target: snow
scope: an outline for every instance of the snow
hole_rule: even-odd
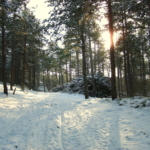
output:
[[[150,107],[141,107],[137,108],[129,107],[135,102],[139,102],[140,104],[147,98],[141,98],[135,97],[132,99],[127,99],[111,101],[109,98],[94,98],[84,99],[83,95],[76,94],[56,93],[49,93],[29,91],[25,93],[18,88],[14,96],[10,90],[8,97],[4,95],[2,85],[0,85],[0,150],[12,150],[16,149],[21,150],[150,150]]]

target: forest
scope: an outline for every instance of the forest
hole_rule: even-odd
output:
[[[147,96],[149,95],[150,83],[150,4],[149,0],[67,0],[46,0],[48,7],[54,7],[49,13],[49,18],[45,20],[41,23],[40,20],[35,17],[33,12],[27,7],[28,0],[1,0],[0,5],[0,80],[3,84],[4,93],[8,95],[8,87],[12,90],[14,85],[20,85],[21,89],[24,90],[27,83],[29,90],[37,90],[42,82],[49,92],[55,87],[71,81],[75,77],[79,75],[83,75],[84,83],[84,88],[85,98],[88,99],[87,75],[91,75],[93,79],[96,73],[100,72],[111,78],[111,91],[112,99],[119,97],[132,97],[136,95]],[[105,49],[102,33],[105,31],[109,31],[110,35],[110,49]],[[102,29],[99,25],[104,17],[108,22]],[[114,38],[114,34],[117,33],[117,38],[115,42]],[[10,87],[7,86],[9,82]]]

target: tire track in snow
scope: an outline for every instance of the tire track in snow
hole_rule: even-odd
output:
[[[35,122],[39,121],[38,122],[38,123],[35,127],[34,126],[30,132],[29,138],[30,136],[28,143],[29,143],[28,145],[28,149],[41,149],[45,150],[47,149],[48,137],[48,124],[49,120],[47,118],[43,118],[47,116],[44,116],[50,114],[52,110],[52,108],[48,107],[53,104],[50,103],[49,105],[49,100],[46,100],[43,105],[42,109],[43,111],[38,114],[37,113],[37,118]],[[40,107],[37,107],[38,110],[40,110]]]
[[[88,113],[95,114],[94,109],[91,109],[91,112],[89,108],[90,108],[89,106],[93,104],[92,100],[91,102],[87,101],[84,101],[81,105],[81,106],[77,108],[76,114],[78,117],[81,123],[79,124],[82,126],[84,126],[85,123],[86,126],[87,127],[82,129],[85,134],[85,135],[89,140],[92,148],[96,149],[103,148],[101,149],[105,149],[104,147],[102,148],[102,143],[106,141],[104,141],[102,142],[97,139],[96,136],[98,135],[100,138],[102,135],[102,140],[104,137],[103,138],[102,134],[97,127],[101,126],[103,124],[103,127],[101,127],[100,131],[104,132],[103,133],[103,135],[107,134],[107,131],[105,130],[106,122],[104,122],[100,121],[100,123],[101,125],[95,124],[96,121],[95,120],[94,116],[90,117],[87,116],[84,121],[84,116],[89,115],[86,113],[86,109],[84,110],[85,112],[81,111],[82,110],[86,107],[84,106],[87,106],[89,112]],[[95,127],[93,131],[91,129],[91,125]],[[89,118],[91,123],[92,121],[93,123],[94,124],[89,123]],[[107,141],[110,139],[106,139]],[[96,134],[93,134],[94,133]]]
[[[61,116],[60,121],[60,132],[59,139],[61,147],[63,150],[66,148],[64,148],[63,139],[63,130],[64,116],[62,110],[58,101],[57,102],[58,107],[60,114],[60,118]]]
[[[37,102],[36,102],[30,106],[28,106],[30,107],[25,110],[24,111],[24,112],[20,114],[22,115],[20,115],[15,119],[14,120],[11,124],[10,124],[0,133],[0,137],[3,137],[6,133],[7,135],[7,131],[8,133],[10,129],[11,131],[11,127],[23,116],[33,108],[31,107],[33,107],[38,103],[40,103],[38,102],[42,100],[41,99]],[[42,97],[42,99],[43,99],[43,98]]]
[[[8,149],[8,147],[11,147],[10,149],[12,149],[12,146],[15,147],[10,143],[17,143],[14,145],[19,145],[18,148],[20,147],[22,149],[28,149],[30,150],[34,147],[37,149],[39,149],[38,144],[39,146],[41,142],[40,139],[43,138],[42,144],[45,142],[43,142],[45,138],[46,137],[43,137],[42,133],[37,133],[39,132],[38,129],[45,131],[46,134],[45,127],[45,122],[39,122],[39,125],[35,126],[36,121],[37,123],[37,119],[40,121],[44,115],[45,113],[46,115],[49,111],[48,109],[44,110],[41,114],[41,111],[35,111],[44,108],[45,104],[47,105],[50,103],[51,105],[51,100],[49,103],[49,97],[45,97],[43,101],[42,100],[43,98],[39,100],[35,103],[32,105],[18,117],[17,118],[11,125],[7,127],[7,129],[3,131],[3,137],[1,142],[4,147],[2,148],[6,149],[4,148]],[[29,142],[28,138],[35,137],[33,141]],[[33,134],[31,133],[36,133],[37,137]],[[44,150],[43,148],[39,148],[43,150]],[[43,147],[43,146],[44,145],[40,146]],[[35,145],[37,146],[33,146],[34,145]],[[47,148],[45,149],[46,150],[47,150]],[[46,135],[45,133],[44,135]],[[35,127],[37,128],[34,128]]]
[[[93,149],[97,150],[101,147],[105,148],[102,145],[102,143],[105,142],[109,141],[109,139],[107,137],[107,131],[108,127],[105,128],[106,123],[100,121],[100,127],[102,127],[103,128],[99,128],[99,124],[90,124],[89,121],[91,122],[93,119],[93,123],[98,121],[95,121],[95,117],[93,116],[95,113],[95,108],[97,111],[99,107],[95,106],[95,104],[91,101],[92,102],[86,101],[81,102],[83,103],[78,103],[75,101],[74,100],[72,107],[71,104],[71,103],[61,100],[62,101],[60,105],[64,113],[64,119],[65,117],[64,124],[64,128],[67,132],[68,129],[69,131],[68,137],[62,137],[67,139],[66,141],[70,139],[75,141],[82,145],[81,147],[88,150],[93,150]],[[66,150],[70,150],[69,148],[72,147],[71,149],[76,150],[75,143],[69,142],[73,145],[68,145],[68,147],[70,147]],[[102,138],[100,139],[97,137],[101,137],[101,133],[102,134]],[[90,126],[96,127],[96,129],[94,129]],[[94,110],[93,107],[91,104],[94,104]],[[105,136],[106,133],[106,136],[104,140],[103,137]],[[85,106],[85,105],[87,106],[87,111]],[[66,142],[65,145],[69,144]],[[92,109],[88,109],[91,107]],[[67,146],[65,147],[66,149],[67,147]],[[90,107],[88,106],[91,105]]]
[[[33,137],[30,134],[31,140],[27,143],[31,143],[29,144],[28,145],[28,149],[46,150],[53,150],[57,149],[60,150],[64,150],[63,144],[62,141],[62,130],[63,118],[63,114],[60,109],[59,106],[59,104],[56,99],[57,99],[57,95],[54,94],[54,97],[50,97],[51,102],[50,103],[46,102],[51,105],[51,107],[48,112],[43,112],[41,115],[44,114],[47,116],[48,116],[45,121],[37,126],[37,128],[33,129],[30,133],[32,132],[35,133]],[[41,130],[43,135],[42,135],[39,133],[38,135],[39,130],[40,132]],[[40,116],[40,112],[39,115]],[[59,127],[61,128],[58,128]]]
[[[61,121],[61,126],[60,139],[61,143],[62,141],[62,146],[64,150],[75,150],[75,147],[71,145],[70,141],[68,140],[68,136],[69,137],[67,132],[66,131],[67,127],[66,129],[66,125],[65,120],[66,122],[65,113],[66,111],[71,108],[72,109],[70,106],[70,103],[69,102],[65,103],[64,98],[60,98],[59,96],[59,102],[57,101],[59,109],[59,111],[61,116],[60,123]],[[63,106],[62,104],[63,102]]]
[[[63,115],[64,113],[65,112],[69,110],[70,110],[70,116],[72,120],[71,121],[72,121],[76,124],[75,127],[76,125],[76,129],[77,131],[72,134],[78,134],[77,136],[79,137],[73,137],[76,138],[79,140],[80,139],[82,140],[80,141],[83,145],[84,143],[86,148],[88,147],[88,149],[91,149],[96,146],[90,142],[94,139],[91,140],[91,138],[85,130],[84,131],[83,121],[79,115],[80,112],[76,110],[74,110],[76,106],[71,107],[71,105],[68,101],[66,102],[62,100],[61,99],[62,103],[60,105],[59,103],[60,111],[61,111],[62,123],[63,123],[62,128],[64,128],[68,129],[68,127],[67,126],[63,126],[66,125],[65,122],[65,116]],[[71,143],[66,143],[66,145],[67,145],[65,148],[68,150],[72,149],[73,150],[77,149],[76,148],[76,145],[70,145]],[[66,135],[66,137],[63,137],[63,131],[62,133],[62,139],[66,138],[69,139],[65,141],[68,141],[70,139],[69,135]],[[70,135],[72,131],[70,131],[69,133]],[[67,146],[70,147],[68,149]],[[73,139],[74,141],[76,140],[74,139]],[[75,120],[74,122],[73,119]],[[72,130],[74,130],[73,128]],[[69,144],[68,146],[67,144]],[[83,141],[85,142],[82,142]]]
[[[89,121],[94,123],[89,123],[86,129],[85,128],[85,133],[86,133],[88,137],[90,137],[89,139],[91,142],[93,138],[93,140],[92,144],[94,144],[95,142],[96,149],[108,149],[109,145],[110,146],[118,145],[115,143],[118,143],[119,140],[118,135],[116,132],[118,129],[117,125],[116,127],[116,122],[118,122],[119,117],[116,112],[111,110],[112,104],[106,103],[105,105],[105,103],[100,106],[102,107],[98,107],[97,111],[94,112],[94,110],[90,111],[93,112],[95,114],[91,119],[93,119]],[[77,115],[80,114],[84,113],[81,110],[83,109],[78,109],[78,111]],[[112,135],[112,133],[114,137],[113,139],[110,139],[110,135]],[[83,115],[78,117],[82,119],[85,116]],[[103,114],[103,112],[108,112],[108,113]],[[112,116],[110,115],[115,116],[115,118],[113,117],[109,117]],[[94,116],[99,116],[97,119],[97,117],[95,118]],[[105,106],[106,107],[102,108],[104,104]],[[96,108],[95,106],[93,107],[92,105],[92,108]],[[90,107],[87,109],[90,110]],[[111,119],[108,121],[108,118]],[[112,120],[112,119],[113,118],[115,120]],[[113,133],[112,132],[110,131],[113,131]],[[81,106],[80,108],[82,108]],[[99,125],[98,123],[99,121]],[[109,123],[111,122],[111,124]],[[117,142],[116,140],[117,138]],[[106,110],[107,108],[107,111]]]
[[[76,110],[74,110],[74,113],[77,115],[75,116],[77,121],[77,125],[80,129],[80,130],[84,136],[86,140],[89,144],[89,148],[87,149],[91,149],[95,148],[93,149],[99,149],[97,148],[99,144],[97,142],[89,132],[89,127],[88,130],[84,127],[87,127],[87,123],[89,118],[88,119],[87,114],[85,110],[84,111],[84,107],[82,108],[81,106],[84,104],[80,104],[82,105],[79,107],[78,106]],[[86,101],[87,105],[86,103],[87,106],[89,101]],[[88,116],[90,113],[94,113],[92,112],[87,112],[89,113]],[[83,117],[80,116],[83,114]]]
[[[42,121],[37,122],[37,126],[34,128],[32,128],[31,132],[29,132],[34,134],[30,134],[30,139],[28,140],[28,144],[27,146],[29,150],[33,149],[38,150],[53,150],[56,148],[54,147],[53,149],[53,145],[50,144],[50,140],[51,141],[53,137],[50,137],[51,134],[54,134],[49,132],[52,131],[52,127],[54,129],[55,124],[52,124],[53,120],[51,120],[53,116],[53,112],[54,114],[57,110],[56,109],[56,99],[51,96],[49,96],[45,102],[43,104],[42,110],[37,117],[38,120],[42,120],[43,117],[45,117],[43,121],[41,122]]]
[[[85,130],[84,127],[84,122],[86,124],[84,120],[83,122],[83,118],[82,120],[80,116],[79,117],[80,111],[78,110],[74,110],[75,116],[77,123],[77,125],[80,131],[83,135],[85,138],[87,142],[88,143],[89,143],[90,148],[88,149],[92,149],[93,147],[97,147],[93,149],[98,149],[97,146],[98,145],[99,145],[97,141],[95,141],[95,139],[91,136],[89,134],[89,130]],[[93,143],[94,140],[95,143]],[[95,144],[96,142],[96,146]]]

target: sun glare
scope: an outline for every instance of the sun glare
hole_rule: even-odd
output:
[[[45,3],[41,0],[36,0],[38,1],[32,0],[30,0],[29,4],[28,5],[29,8],[33,11],[35,16],[42,21],[43,20],[48,18],[49,16],[49,14],[48,14],[52,8],[51,7],[47,7],[47,3]],[[109,49],[110,47],[110,36],[109,31],[104,31],[103,30],[102,37],[104,41],[104,45],[106,49]],[[96,21],[99,25],[101,29],[104,29],[104,25],[108,24],[108,22],[107,18],[103,17],[100,22],[99,20],[97,21]],[[114,44],[116,43],[117,37],[117,33],[114,33]]]
[[[28,2],[28,7],[32,10],[33,10],[35,16],[39,19],[43,20],[48,18],[49,17],[49,13],[48,15],[49,11],[50,13],[51,7],[47,7],[48,4],[43,2],[42,0],[36,0],[38,1],[32,0],[30,0],[29,4]]]
[[[102,33],[102,37],[104,41],[104,45],[106,49],[109,49],[110,47],[110,36],[109,31],[105,31]],[[114,42],[114,46],[116,42],[118,37],[118,33],[114,32],[114,37],[113,35]]]

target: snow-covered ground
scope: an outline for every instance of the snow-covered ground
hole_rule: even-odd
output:
[[[29,91],[27,94],[22,92],[18,87],[14,96],[11,91],[7,98],[3,93],[2,85],[0,85],[0,150],[16,150],[14,149],[23,150],[150,150],[150,107],[142,107],[136,108],[130,107],[131,101],[136,103],[140,100],[139,97],[133,99],[125,99],[118,103],[118,101],[111,101],[111,99],[105,98],[92,98],[85,100],[83,95],[59,93],[46,93]]]

